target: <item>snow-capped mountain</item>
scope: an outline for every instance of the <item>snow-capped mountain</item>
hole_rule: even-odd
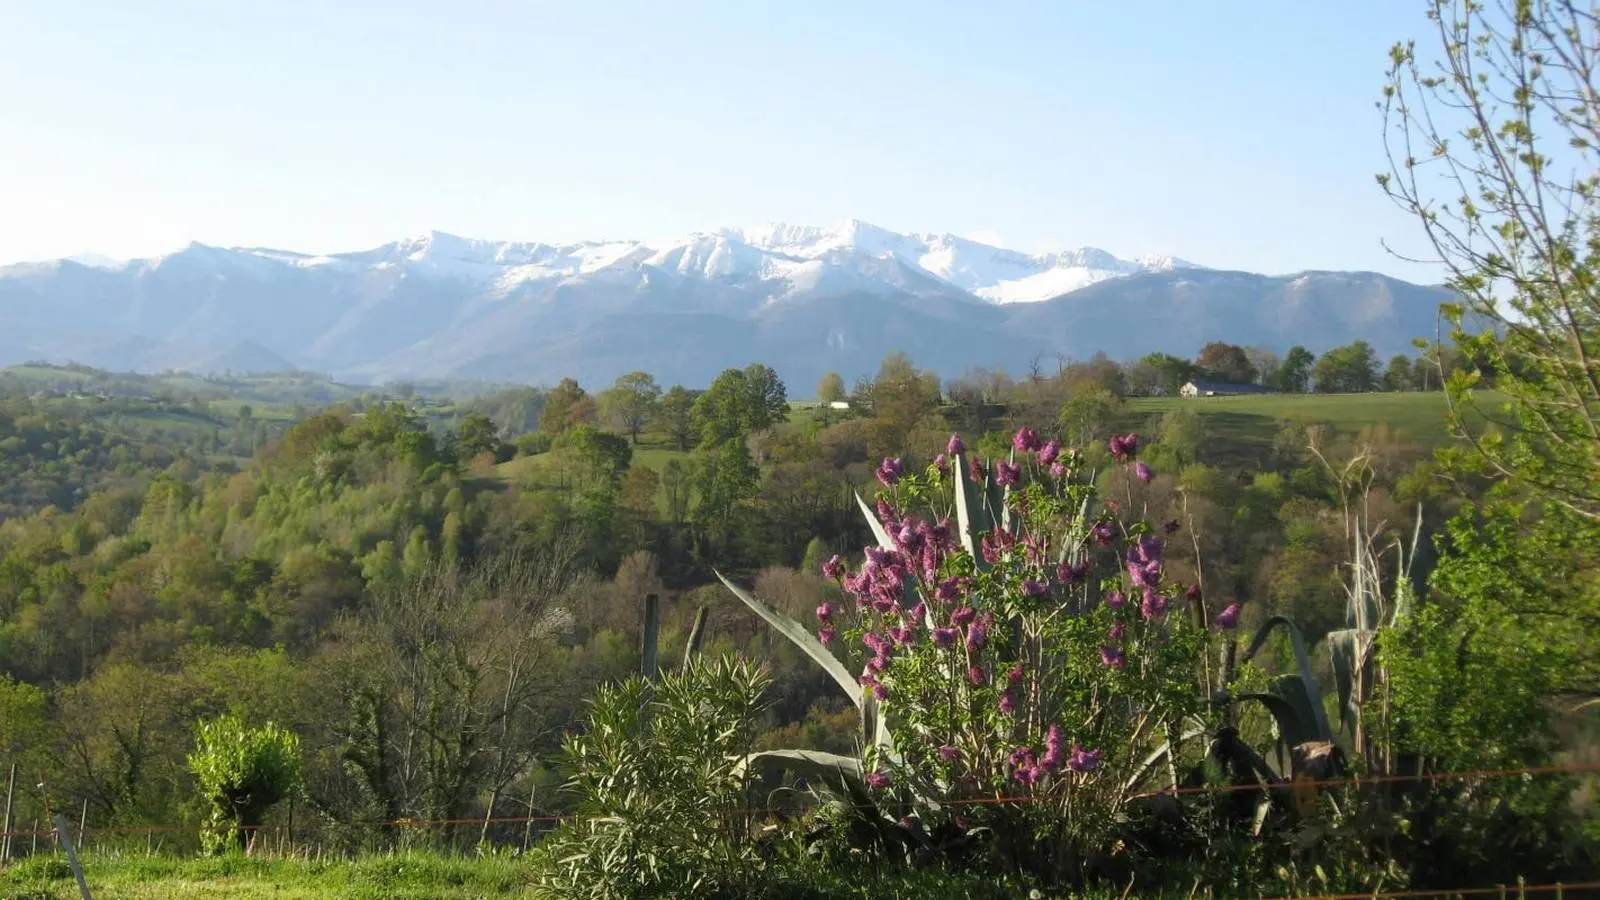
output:
[[[594,381],[643,367],[665,380],[702,384],[722,368],[760,358],[804,384],[830,368],[852,377],[874,368],[885,351],[902,350],[946,375],[974,365],[1003,366],[1042,353],[1192,352],[1207,340],[1325,347],[1363,336],[1381,349],[1404,348],[1414,334],[1431,333],[1436,292],[1367,273],[1304,273],[1293,280],[1206,269],[1169,257],[1122,259],[1092,247],[1032,255],[946,234],[902,234],[854,220],[823,227],[776,224],[711,231],[665,240],[590,241],[561,244],[473,240],[436,232],[362,251],[320,255],[265,248],[220,248],[197,244],[154,259],[118,261],[90,255],[0,268],[0,364],[41,357],[140,370],[287,363],[348,378],[465,377],[551,381],[567,374]]]

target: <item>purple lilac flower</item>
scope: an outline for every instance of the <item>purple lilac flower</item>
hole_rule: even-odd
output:
[[[946,762],[954,762],[960,759],[961,755],[959,750],[953,746],[948,744],[940,747],[938,751],[941,758]]]
[[[890,458],[886,457],[877,469],[876,474],[878,480],[886,486],[893,487],[900,479],[903,474],[903,465],[900,458]]]
[[[965,449],[963,441],[958,433],[952,433],[947,444],[946,452],[951,456],[955,456],[963,453]]]
[[[868,785],[874,788],[882,788],[888,786],[891,782],[891,778],[888,773],[881,771],[875,771],[870,773],[866,777],[866,781]]]
[[[838,580],[844,569],[844,565],[840,556],[835,554],[822,565],[822,572],[825,577],[831,580]]]
[[[983,464],[976,456],[969,458],[969,476],[972,481],[980,484],[984,482],[986,475]]]
[[[939,601],[945,603],[950,603],[955,601],[959,596],[957,585],[954,579],[944,579],[935,586],[934,593],[934,597]]]
[[[907,645],[913,642],[914,638],[914,631],[910,628],[902,626],[895,626],[890,628],[890,634],[891,638],[896,644],[903,645]]]
[[[1115,540],[1116,534],[1115,526],[1110,521],[1102,521],[1094,526],[1091,533],[1094,540],[1099,544],[1103,546],[1108,546]]]
[[[815,611],[819,622],[827,623],[831,620],[833,613],[833,607],[829,602],[824,602],[817,606]]]
[[[1126,601],[1126,597],[1121,591],[1115,590],[1111,590],[1105,594],[1104,601],[1106,606],[1113,610],[1118,610],[1122,608]]]
[[[1060,455],[1061,447],[1059,441],[1051,440],[1043,445],[1039,450],[1037,456],[1040,464],[1048,466],[1054,464]]]
[[[1068,470],[1066,466],[1060,462],[1055,462],[1050,465],[1049,470],[1051,477],[1058,479],[1064,479],[1068,474]]]
[[[958,634],[957,629],[948,627],[941,627],[933,630],[932,635],[935,645],[941,648],[949,648],[954,644]]]
[[[1010,715],[1015,711],[1015,701],[1011,691],[1007,690],[1001,694],[998,704],[999,709],[1003,714]]]
[[[1013,446],[1018,452],[1029,453],[1034,452],[1040,449],[1042,443],[1033,428],[1023,427],[1016,432],[1012,439]]]
[[[1034,752],[1032,748],[1024,746],[1016,748],[1009,754],[1008,758],[1011,764],[1015,766],[1022,767],[1031,765],[1034,760]]]
[[[1099,767],[1101,760],[1101,751],[1097,749],[1090,751],[1086,751],[1075,741],[1067,764],[1070,771],[1082,773],[1095,771]]]
[[[1020,662],[1014,664],[1007,674],[1007,680],[1009,685],[1015,685],[1021,682],[1024,676],[1024,669]]]
[[[1046,750],[1040,761],[1039,765],[1044,771],[1053,773],[1060,768],[1064,755],[1064,737],[1059,726],[1053,722],[1047,731],[1045,742]]]
[[[1119,647],[1111,645],[1104,645],[1101,649],[1101,658],[1104,665],[1113,669],[1120,669],[1124,667],[1126,660],[1124,651]]]
[[[1107,634],[1109,640],[1120,642],[1125,637],[1125,626],[1123,622],[1119,621],[1114,623],[1108,630]]]
[[[862,639],[863,644],[869,649],[880,654],[890,646],[889,640],[874,632],[869,631],[863,634]]]
[[[1062,563],[1058,565],[1056,570],[1057,578],[1063,582],[1073,584],[1081,583],[1085,580],[1088,569],[1087,561],[1074,564],[1070,563]]]
[[[1215,621],[1216,627],[1223,630],[1233,630],[1237,628],[1242,606],[1237,602],[1230,604],[1216,616]]]
[[[995,463],[995,483],[1002,486],[1016,486],[1020,481],[1020,467],[1002,460]]]
[[[989,622],[987,616],[971,624],[967,629],[966,643],[969,650],[980,650],[985,646],[989,627]]]
[[[881,674],[885,669],[889,668],[892,662],[892,657],[880,654],[875,656],[868,660],[867,666],[874,674]]]
[[[880,701],[887,700],[889,695],[887,688],[881,682],[872,684],[871,690],[875,699]]]
[[[886,528],[897,521],[899,517],[896,509],[885,496],[881,496],[875,499],[875,510],[880,521],[883,522]]]
[[[1048,593],[1048,586],[1045,582],[1034,579],[1025,579],[1021,586],[1021,590],[1024,596],[1029,597],[1037,597],[1042,596]]]
[[[946,455],[941,453],[936,456],[934,460],[934,469],[942,476],[948,476],[950,470],[948,461]]]
[[[908,554],[915,554],[920,551],[924,535],[913,522],[903,522],[895,533],[895,539],[898,546]]]
[[[1040,770],[1038,766],[1018,767],[1013,774],[1014,779],[1025,785],[1033,785],[1040,779]]]
[[[1137,433],[1112,437],[1108,442],[1110,451],[1115,459],[1120,462],[1125,462],[1137,455],[1139,439]]]
[[[819,642],[825,645],[829,644],[835,639],[836,633],[834,628],[830,627],[824,627],[819,629],[817,635]]]
[[[946,517],[941,519],[929,528],[929,542],[941,549],[947,549],[953,546],[950,519]]]
[[[1151,620],[1157,618],[1166,612],[1169,604],[1168,598],[1149,587],[1145,587],[1141,607],[1141,611],[1146,620]]]
[[[863,672],[858,678],[858,682],[864,687],[870,687],[878,682],[874,673],[869,670]]]
[[[1192,584],[1185,590],[1185,597],[1188,602],[1193,603],[1199,601],[1201,594],[1201,590],[1199,584]]]
[[[908,613],[908,617],[913,627],[918,624],[924,621],[926,616],[926,608],[924,604],[919,601]]]
[[[972,622],[977,616],[976,610],[969,606],[962,606],[952,611],[950,619],[952,624],[956,626],[965,626]]]
[[[980,686],[986,683],[988,679],[986,670],[981,666],[974,664],[968,668],[967,675],[969,682],[975,686]]]
[[[1140,481],[1147,484],[1151,482],[1155,476],[1152,468],[1145,461],[1138,461],[1134,467],[1135,475]]]

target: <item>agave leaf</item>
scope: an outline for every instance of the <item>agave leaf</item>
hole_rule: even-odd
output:
[[[875,748],[890,761],[899,761],[895,748],[887,719],[880,708],[877,699],[870,691],[861,690],[861,714],[863,747]]]
[[[785,749],[759,752],[747,755],[740,762],[736,770],[742,773],[750,770],[789,771],[801,776],[819,779],[835,792],[846,795],[865,794],[866,788],[861,762],[859,758],[817,751]]]
[[[1236,702],[1254,701],[1262,704],[1274,719],[1281,741],[1291,747],[1314,738],[1313,730],[1315,726],[1305,719],[1301,705],[1275,692],[1254,692],[1241,694],[1235,697]]]
[[[1376,633],[1359,631],[1355,629],[1343,629],[1328,634],[1331,661],[1339,698],[1340,720],[1341,728],[1349,729],[1357,713],[1357,696],[1366,694],[1364,687],[1370,683],[1372,676],[1371,666],[1373,649]]]
[[[1134,791],[1156,767],[1162,764],[1168,754],[1172,752],[1173,746],[1170,742],[1164,742],[1142,760],[1125,784],[1124,793]],[[1189,719],[1186,723],[1187,727],[1180,733],[1179,744],[1202,737],[1206,732],[1206,727],[1203,721],[1196,719]]]
[[[857,491],[855,497],[861,510],[865,517],[880,547],[887,549],[894,549],[894,543],[874,511],[864,500]]]
[[[952,463],[955,480],[955,504],[959,539],[963,548],[973,559],[979,571],[986,571],[989,567],[982,557],[978,543],[980,534],[990,525],[984,506],[978,499],[972,483],[967,476],[965,454],[956,454]]]
[[[1331,740],[1331,734],[1323,707],[1319,685],[1311,666],[1302,633],[1292,621],[1286,617],[1279,615],[1268,619],[1255,634],[1241,660],[1246,663],[1258,652],[1275,627],[1283,627],[1290,637],[1298,671],[1312,715],[1311,725],[1315,728],[1314,738],[1321,740]]]
[[[769,624],[786,637],[829,674],[860,709],[863,692],[857,680],[837,657],[832,654],[826,647],[801,624],[736,585],[714,569],[715,574],[730,591]]]

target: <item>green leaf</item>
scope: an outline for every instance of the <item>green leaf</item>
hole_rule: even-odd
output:
[[[1263,645],[1274,628],[1282,627],[1289,635],[1302,685],[1312,716],[1311,726],[1314,730],[1314,739],[1331,741],[1332,737],[1323,708],[1318,682],[1311,667],[1303,636],[1292,620],[1280,615],[1269,618],[1259,629],[1241,658],[1242,663],[1250,661]]]
[[[749,754],[740,761],[740,770],[779,770],[819,779],[836,793],[853,797],[867,794],[861,759],[819,751],[784,749]]]
[[[1279,736],[1287,747],[1293,747],[1317,738],[1314,732],[1316,726],[1305,719],[1301,704],[1274,692],[1253,692],[1237,695],[1235,702],[1255,701],[1263,705],[1272,716],[1276,724]]]
[[[786,637],[828,673],[860,709],[863,704],[861,687],[842,662],[802,625],[736,585],[720,573],[714,570],[715,574],[730,591],[770,625]]]

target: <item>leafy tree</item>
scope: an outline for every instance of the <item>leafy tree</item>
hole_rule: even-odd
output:
[[[666,391],[659,404],[656,421],[663,432],[668,436],[679,451],[686,451],[692,448],[696,435],[693,411],[696,398],[695,393],[680,385],[676,385]]]
[[[575,379],[565,377],[546,397],[540,416],[539,427],[541,432],[550,435],[559,435],[575,425],[584,424],[592,419],[596,408],[593,400]]]
[[[788,411],[785,387],[771,368],[761,364],[753,364],[743,370],[729,369],[720,374],[707,391],[694,401],[694,417],[698,425],[703,445],[716,445],[772,426],[786,419]]]
[[[1384,390],[1397,392],[1410,391],[1416,389],[1415,371],[1412,361],[1409,357],[1403,354],[1396,354],[1389,362],[1384,374],[1382,383]]]
[[[843,379],[837,372],[829,371],[822,376],[817,387],[817,399],[824,405],[843,400],[845,396],[845,387]]]
[[[195,750],[187,761],[210,811],[201,836],[208,851],[243,850],[249,846],[268,809],[297,790],[300,780],[300,748],[298,736],[269,722],[258,728],[247,727],[238,717],[227,715],[198,724]]]
[[[1231,383],[1246,384],[1251,383],[1255,380],[1257,373],[1243,348],[1220,341],[1214,341],[1205,345],[1196,357],[1195,365],[1207,378]]]
[[[937,407],[940,398],[938,377],[929,370],[918,371],[906,354],[897,352],[885,355],[875,378],[862,382],[857,391],[858,402],[872,413],[873,422],[871,452],[879,457],[898,455],[908,435],[919,420]]]
[[[662,393],[653,376],[643,371],[635,371],[618,377],[612,387],[601,393],[598,402],[600,413],[616,427],[628,435],[634,444],[638,444],[638,436],[655,412]]]
[[[1296,345],[1290,349],[1277,369],[1265,381],[1267,386],[1284,393],[1305,393],[1310,390],[1313,366],[1316,360],[1315,356],[1303,346]]]
[[[1281,367],[1282,361],[1276,351],[1269,347],[1261,346],[1253,346],[1245,349],[1246,356],[1251,367],[1255,373],[1255,381],[1265,384]]]
[[[1058,423],[1062,438],[1071,447],[1084,448],[1096,442],[1099,438],[1109,435],[1112,424],[1125,405],[1124,401],[1102,386],[1093,385],[1073,394],[1060,412]]]
[[[489,417],[481,413],[472,412],[464,416],[457,430],[456,445],[458,458],[469,460],[486,453],[501,462],[507,454],[508,445],[500,439],[496,425]]]
[[[1320,393],[1353,393],[1372,391],[1378,384],[1376,355],[1370,345],[1365,340],[1357,340],[1351,344],[1329,350],[1316,361],[1314,373],[1316,391]]]
[[[1151,367],[1157,374],[1157,383],[1164,394],[1175,397],[1183,385],[1201,374],[1199,367],[1188,360],[1163,353],[1152,353],[1140,358],[1138,365]]]

